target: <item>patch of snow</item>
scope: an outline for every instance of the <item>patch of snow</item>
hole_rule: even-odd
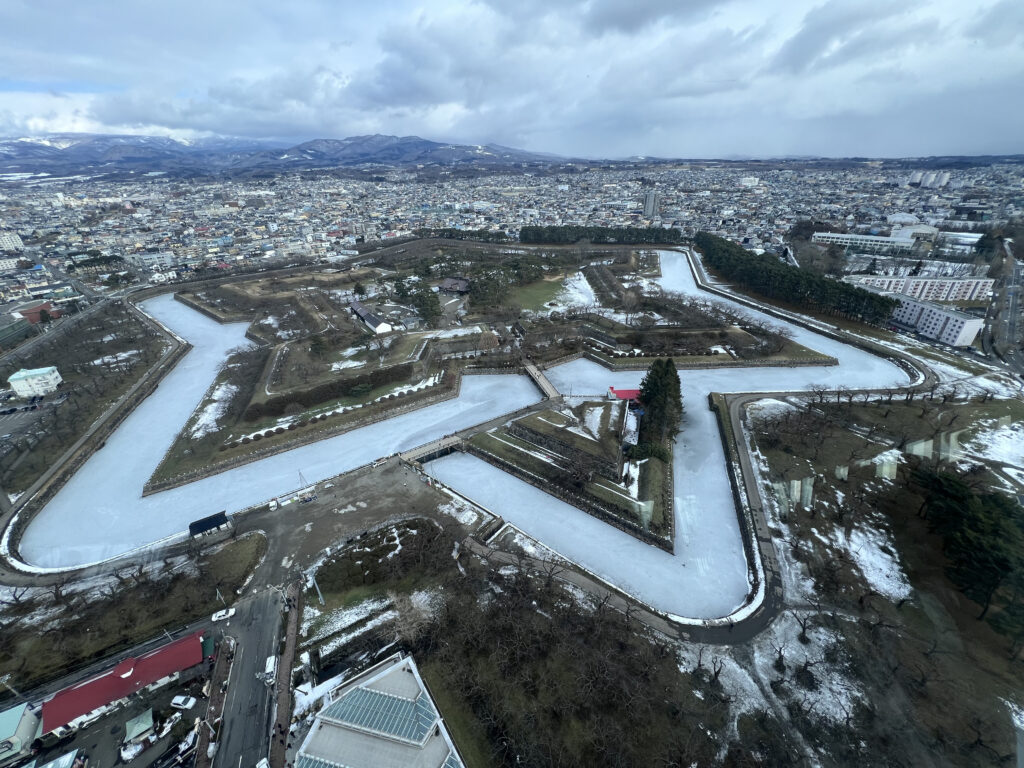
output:
[[[461,524],[468,527],[473,527],[478,524],[480,517],[480,513],[474,508],[460,499],[453,498],[438,507],[439,511],[454,518]]]
[[[980,432],[971,440],[962,446],[968,452],[990,460],[1006,463],[1024,469],[1024,424],[1018,422],[1003,426],[995,426]]]
[[[91,362],[91,365],[109,365],[129,360],[133,357],[140,354],[140,350],[129,350],[113,355],[107,355],[99,358]]]
[[[210,396],[211,400],[200,412],[191,430],[190,434],[193,439],[198,439],[219,429],[218,420],[238,390],[237,386],[226,382],[219,385]]]
[[[368,599],[348,608],[322,614],[324,618],[317,615],[309,614],[310,620],[307,624],[307,616],[304,610],[303,621],[301,631],[304,636],[312,630],[314,634],[306,640],[306,644],[312,644],[331,636],[361,621],[391,605],[391,601],[387,599]]]
[[[364,364],[363,363],[355,360],[344,360],[342,361],[331,363],[331,371],[337,371],[349,368],[360,367]]]
[[[352,632],[333,638],[322,646],[320,650],[321,656],[325,657],[337,649],[342,647],[357,637],[388,622],[398,618],[397,611],[389,610],[368,621]]]

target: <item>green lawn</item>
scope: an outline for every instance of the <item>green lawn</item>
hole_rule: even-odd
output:
[[[538,311],[543,310],[548,302],[553,301],[562,289],[564,282],[560,279],[554,280],[541,280],[522,286],[515,287],[511,293],[510,300],[525,310]]]

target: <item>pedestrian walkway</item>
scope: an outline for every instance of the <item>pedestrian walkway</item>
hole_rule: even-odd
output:
[[[400,458],[409,462],[419,461],[421,458],[459,446],[462,442],[462,438],[457,436],[446,436],[417,447],[405,452],[400,453]]]
[[[200,726],[197,742],[195,768],[209,768],[212,762],[212,755],[208,755],[208,749],[214,730],[218,735],[227,693],[227,684],[234,659],[235,639],[226,635],[220,642],[215,663],[210,678],[210,690],[205,723]]]
[[[272,768],[285,768],[287,749],[289,745],[292,706],[291,693],[292,673],[297,642],[299,621],[302,611],[302,600],[303,594],[298,582],[288,585],[286,599],[290,607],[285,638],[285,649],[279,660],[276,685],[277,697],[276,717],[273,731],[271,735],[269,760]]]
[[[532,363],[525,364],[525,370],[530,377],[538,387],[546,398],[551,399],[556,399],[560,397],[560,393],[542,372]]]

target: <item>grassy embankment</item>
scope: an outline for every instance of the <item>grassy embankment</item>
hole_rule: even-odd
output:
[[[155,637],[165,630],[174,630],[224,607],[216,590],[230,602],[266,551],[266,540],[262,535],[252,534],[210,549],[193,563],[165,561],[163,566],[148,570],[123,569],[116,582],[103,585],[94,592],[76,593],[63,586],[27,591],[21,595],[18,603],[4,606],[4,642],[0,648],[0,676],[9,673],[16,687],[30,687]]]

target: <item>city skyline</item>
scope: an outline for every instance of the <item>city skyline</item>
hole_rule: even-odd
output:
[[[1024,6],[1005,0],[969,9],[946,1],[895,6],[878,3],[785,4],[769,12],[748,2],[698,2],[683,8],[656,0],[629,4],[596,0],[555,4],[459,2],[424,9],[410,3],[370,9],[308,0],[282,10],[270,4],[156,7],[109,4],[101,15],[71,4],[10,4],[1,13],[0,135],[15,136],[62,132],[135,133],[187,138],[218,135],[298,141],[375,133],[409,135],[464,144],[493,143],[574,158],[849,156],[889,157],[1019,153],[1024,109],[1009,98],[1024,71]]]

